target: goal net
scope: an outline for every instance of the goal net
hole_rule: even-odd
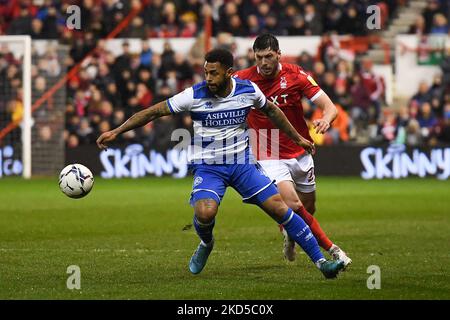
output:
[[[44,40],[34,41],[28,36],[0,36],[0,177],[19,175],[24,177],[56,175],[64,166],[64,133],[65,119],[64,115],[65,105],[65,85],[58,90],[52,90],[53,86],[63,77],[66,71],[63,62],[67,55],[67,49],[58,45],[57,41],[48,41]]]

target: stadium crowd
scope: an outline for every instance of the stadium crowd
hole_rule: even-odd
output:
[[[136,111],[163,100],[202,79],[202,18],[209,9],[214,20],[213,29],[219,44],[235,50],[232,36],[253,36],[262,32],[271,32],[277,35],[324,35],[316,57],[301,51],[295,61],[311,74],[336,104],[340,112],[328,133],[322,136],[312,135],[317,144],[400,142],[410,145],[435,145],[441,142],[450,143],[450,50],[441,64],[442,74],[436,76],[432,85],[421,83],[417,92],[407,105],[396,108],[385,107],[384,80],[373,73],[371,60],[365,59],[347,59],[340,55],[339,45],[331,34],[359,33],[367,29],[357,27],[363,9],[375,1],[331,0],[314,1],[304,0],[291,1],[287,0],[263,1],[256,0],[206,1],[193,0],[168,2],[155,0],[118,36],[125,38],[172,37],[176,36],[187,37],[197,36],[198,40],[186,57],[166,42],[163,52],[154,52],[149,41],[142,40],[142,51],[132,53],[126,40],[122,43],[122,55],[116,56],[106,49],[105,41],[98,39],[106,36],[136,3],[132,1],[107,0],[61,1],[42,0],[41,6],[30,0],[0,1],[0,34],[31,34],[34,39],[55,39],[70,46],[70,55],[63,63],[58,60],[51,48],[34,62],[33,73],[34,96],[48,89],[47,79],[59,77],[59,62],[70,68],[79,63],[88,52],[97,47],[95,54],[84,62],[79,73],[67,83],[65,142],[70,149],[81,144],[91,144],[99,134],[119,124]],[[4,84],[1,94],[9,95],[7,104],[0,106],[1,112],[15,122],[21,119],[21,65],[3,45],[0,49],[0,83]],[[120,138],[127,141],[145,143],[157,149],[164,149],[169,142],[172,129],[183,127],[191,130],[192,123],[188,113],[173,117],[165,117],[137,130],[126,133]],[[448,31],[441,16],[446,12],[445,1],[431,0],[426,8],[422,32],[433,33]],[[67,5],[78,2],[82,11],[82,32],[69,31],[61,21]],[[253,54],[250,48],[246,56],[235,55],[236,70],[254,65]],[[310,121],[320,117],[320,111],[306,99],[302,102],[306,118]],[[394,12],[398,1],[384,1],[388,18]],[[418,32],[420,23],[411,27],[412,34]]]
[[[263,32],[268,32],[278,35],[319,35],[331,31],[335,31],[340,34],[365,34],[367,29],[363,27],[365,19],[367,6],[376,4],[382,7],[386,19],[394,13],[398,4],[406,1],[392,0],[227,0],[174,0],[170,1],[156,0],[147,1],[101,0],[64,0],[60,1],[48,0],[0,0],[0,34],[30,34],[37,39],[50,39],[71,38],[70,32],[65,25],[67,8],[74,4],[80,6],[82,18],[81,27],[84,33],[91,32],[95,38],[103,38],[135,7],[142,2],[149,3],[141,13],[133,19],[129,27],[121,33],[118,37],[195,37],[203,25],[203,20],[206,14],[211,14],[213,19],[213,33],[228,32],[238,36],[255,36]]]

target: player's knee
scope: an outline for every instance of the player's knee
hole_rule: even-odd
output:
[[[290,208],[295,212],[299,212],[298,211],[303,205],[301,201],[297,199],[293,200],[290,200],[286,201],[286,205]]]
[[[205,203],[201,202],[196,204],[195,209],[195,214],[198,220],[202,223],[208,223],[212,221],[215,217],[217,213],[217,205],[214,203]]]
[[[288,207],[284,201],[282,200],[281,196],[277,197],[274,197],[272,201],[272,212],[275,217],[280,218],[284,217],[288,210]]]

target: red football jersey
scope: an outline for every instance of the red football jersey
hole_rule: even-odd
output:
[[[303,96],[313,101],[323,93],[321,89],[311,76],[304,71],[301,67],[292,64],[282,63],[279,66],[280,70],[279,74],[273,79],[267,79],[260,75],[257,66],[255,66],[235,72],[234,76],[244,79],[250,80],[256,84],[270,101],[280,108],[297,131],[308,140],[313,141],[309,134],[309,130],[305,121],[301,101]],[[271,150],[272,141],[271,140],[272,134],[271,130],[276,129],[271,121],[260,111],[252,109],[249,114],[247,121],[249,128],[256,130],[257,134],[257,139],[256,144],[257,150],[252,150],[259,161],[270,157],[275,157],[276,153]],[[278,146],[279,159],[289,159],[297,157],[305,152],[303,148],[297,145],[283,132],[279,131],[279,145],[275,141],[273,147]],[[262,144],[266,142],[267,147]]]

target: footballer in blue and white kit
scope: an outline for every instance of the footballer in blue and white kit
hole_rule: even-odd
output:
[[[209,90],[206,81],[204,81],[189,88],[167,100],[170,111],[174,113],[189,111],[193,120],[194,140],[188,151],[188,160],[194,175],[194,182],[191,199],[192,206],[199,200],[211,198],[220,203],[228,186],[232,187],[240,193],[244,201],[262,202],[278,192],[272,185],[270,179],[261,172],[251,157],[246,121],[247,115],[252,107],[260,109],[264,108],[267,104],[266,98],[257,86],[250,81],[232,78],[231,82],[232,86],[231,91],[226,97],[217,96]]]
[[[295,240],[327,278],[334,278],[343,267],[343,261],[326,260],[320,250],[317,241],[306,223],[284,203],[275,185],[262,171],[251,157],[246,121],[250,108],[257,108],[267,115],[273,123],[295,142],[309,152],[314,153],[314,145],[299,134],[289,122],[283,112],[275,105],[267,100],[256,84],[250,81],[232,77],[233,56],[229,51],[222,49],[215,49],[206,54],[204,68],[205,80],[162,102],[136,113],[120,126],[101,135],[97,140],[98,147],[103,149],[120,134],[144,125],[160,117],[184,111],[190,112],[194,129],[194,138],[188,152],[188,160],[194,176],[190,202],[194,209],[193,225],[201,241],[189,262],[189,270],[194,274],[200,273],[205,266],[214,245],[213,229],[218,208],[228,186],[232,187],[239,192],[245,202],[256,204],[285,229],[291,238]]]

